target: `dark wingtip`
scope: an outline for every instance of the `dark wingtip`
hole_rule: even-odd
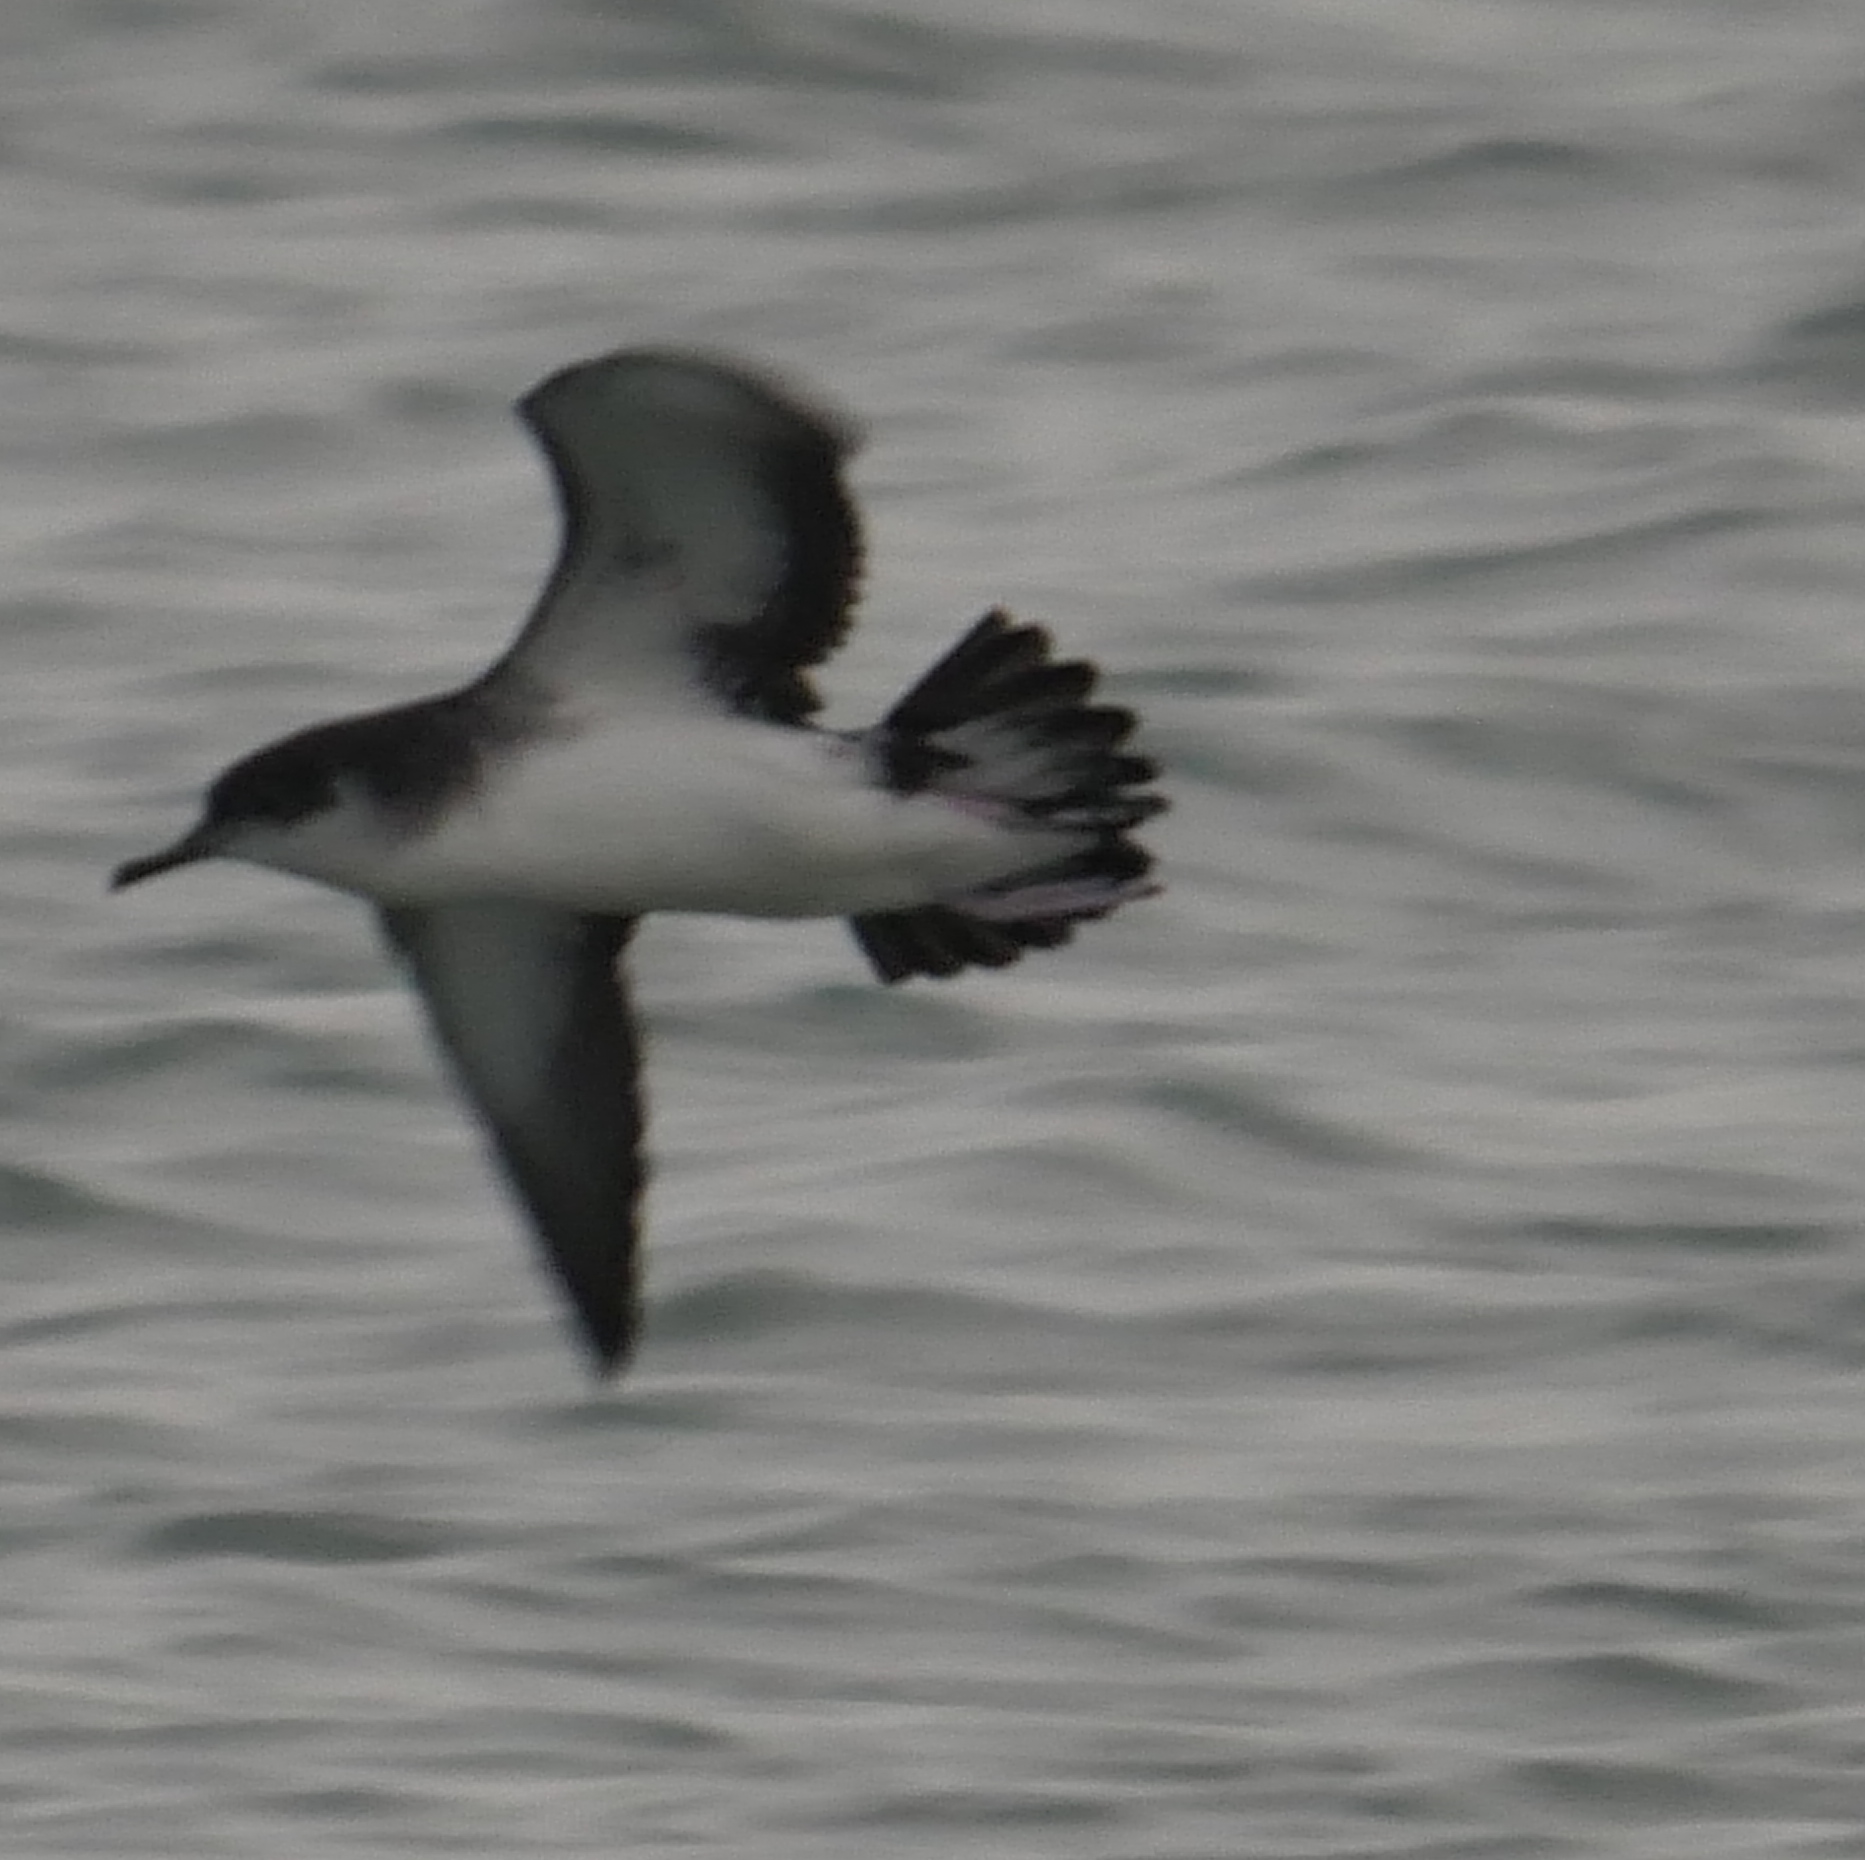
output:
[[[741,397],[785,422],[811,432],[828,445],[834,457],[843,458],[858,450],[865,435],[861,422],[837,408],[824,404],[795,384],[781,369],[755,364],[711,349],[673,344],[617,348],[557,368],[528,389],[513,403],[518,416],[535,432],[550,421],[551,403],[565,394],[594,388],[602,376],[623,377],[633,374],[651,391],[657,384],[695,384]]]
[[[625,1372],[632,1360],[638,1335],[638,1314],[633,1310],[612,1314],[578,1309],[576,1329],[587,1355],[593,1380],[599,1385],[612,1384]]]

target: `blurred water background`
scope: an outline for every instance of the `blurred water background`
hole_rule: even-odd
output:
[[[42,0],[0,13],[0,532],[6,1290],[0,1335],[0,1819],[9,1856],[753,1856],[758,1860],[1543,1860],[1865,1855],[1865,1160],[1865,18],[1845,0]],[[829,677],[833,722],[861,723],[995,599],[1102,659],[1170,770],[1166,896],[1011,974],[881,992],[835,928],[659,921],[637,944],[659,1155],[648,1338],[633,1378],[593,1394],[365,916],[349,901],[228,867],[107,901],[107,867],[178,829],[204,776],[274,732],[461,678],[507,638],[551,551],[548,495],[507,403],[547,369],[613,344],[671,339],[757,356],[861,415],[872,558],[864,625]]]

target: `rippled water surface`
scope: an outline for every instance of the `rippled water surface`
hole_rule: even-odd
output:
[[[0,1809],[13,1855],[1002,1857],[1006,1860],[1635,1860],[1865,1855],[1865,1274],[1858,1220],[1865,1096],[1865,34],[1854,0],[795,1],[19,0],[0,19],[0,448],[7,1296],[0,1318]],[[834,927],[658,921],[638,943],[659,1155],[648,1341],[631,1380],[595,1393],[356,905],[232,867],[107,901],[102,874],[177,829],[203,776],[276,731],[455,680],[507,637],[551,549],[548,496],[506,405],[543,371],[607,345],[669,339],[758,356],[861,414],[871,549],[865,624],[831,674],[834,722],[862,722],[995,599],[1100,658],[1169,769],[1165,896],[1010,974],[882,992]]]

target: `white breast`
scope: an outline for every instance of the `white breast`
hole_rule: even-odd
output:
[[[462,799],[423,836],[384,843],[365,869],[308,873],[373,895],[413,902],[468,896],[528,896],[584,909],[697,911],[760,916],[814,916],[910,906],[990,881],[1032,862],[1028,843],[935,799],[898,797],[873,788],[852,748],[834,738],[731,719],[685,717],[539,741],[488,767],[477,794]]]

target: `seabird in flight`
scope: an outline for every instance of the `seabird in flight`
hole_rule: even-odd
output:
[[[517,405],[548,461],[562,513],[562,547],[534,610],[505,654],[463,689],[302,730],[237,761],[210,785],[201,819],[170,847],[117,868],[114,889],[211,857],[235,857],[365,897],[422,995],[430,1023],[604,1375],[625,1364],[639,1331],[639,1208],[645,1177],[639,1041],[620,963],[639,917],[650,911],[842,918],[881,982],[1004,966],[1157,889],[1133,830],[1164,807],[1153,761],[1128,749],[1134,714],[1093,700],[1094,665],[1053,658],[1047,633],[990,611],[870,729],[823,731],[810,674],[848,633],[861,560],[858,521],[841,473],[852,431],[778,382],[732,362],[676,351],[631,349],[552,374]]]

